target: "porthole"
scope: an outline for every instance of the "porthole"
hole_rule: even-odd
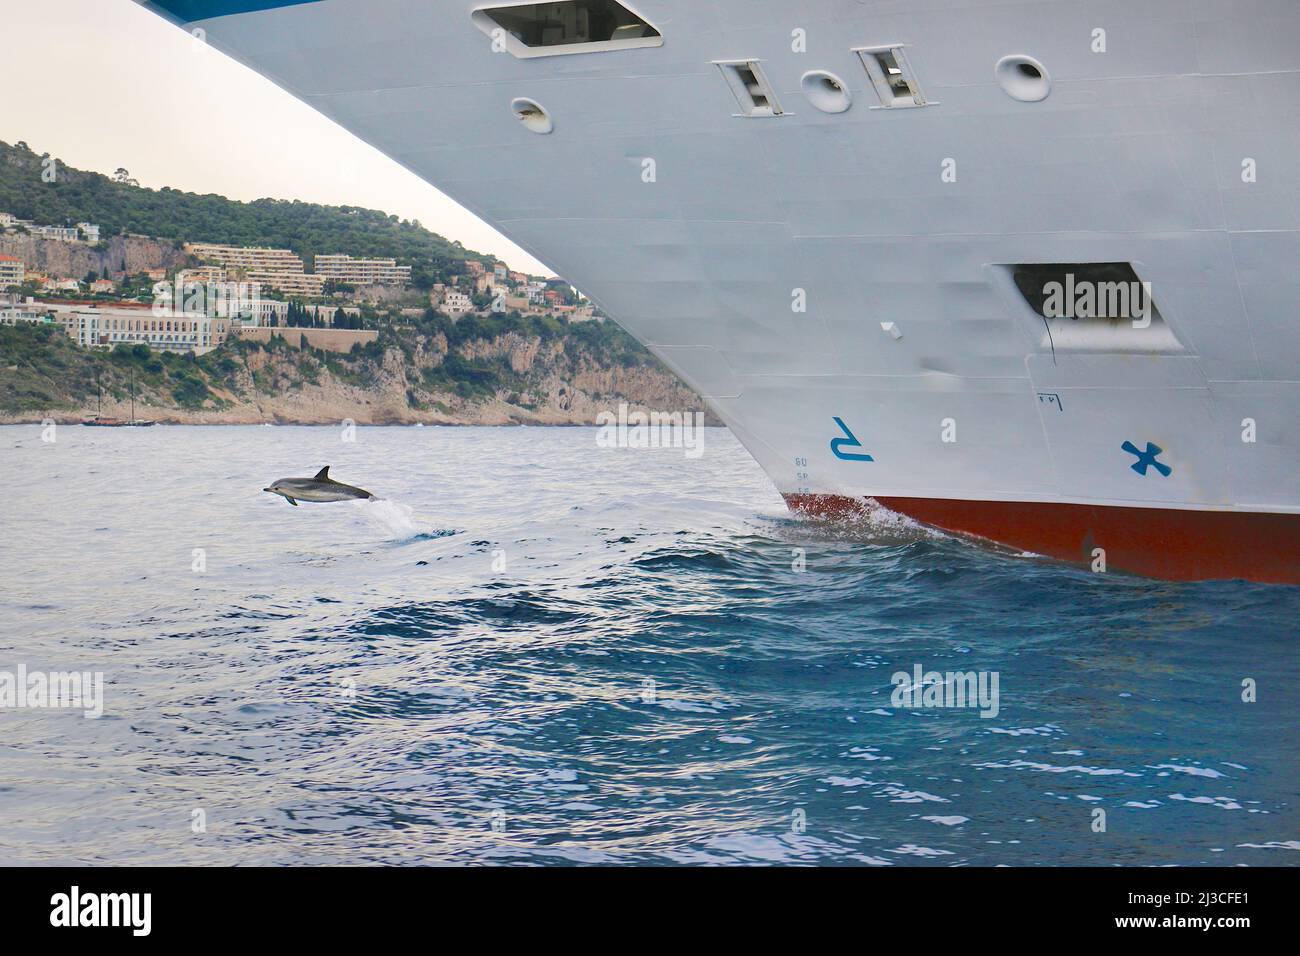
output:
[[[828,72],[819,70],[806,72],[801,79],[802,91],[812,106],[824,112],[834,114],[845,112],[851,105],[851,95],[845,83],[838,77]]]
[[[1044,66],[1037,60],[1026,55],[1008,55],[997,62],[995,69],[995,76],[1006,93],[1015,99],[1024,102],[1037,102],[1046,98],[1051,91],[1051,80]]]
[[[542,135],[551,133],[554,127],[551,117],[547,110],[534,100],[522,97],[512,100],[511,109],[519,121],[530,131]]]

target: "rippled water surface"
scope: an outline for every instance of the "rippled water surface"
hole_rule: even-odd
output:
[[[315,864],[396,863],[821,863],[887,865],[1290,864],[1300,858],[1297,626],[1300,589],[1233,583],[1179,585],[1108,576],[1002,555],[886,519],[837,529],[790,518],[770,484],[727,431],[708,430],[702,459],[674,450],[598,449],[593,429],[362,428],[351,445],[334,428],[232,427],[111,430],[62,427],[48,444],[37,426],[0,427],[0,669],[103,671],[106,705],[98,721],[68,710],[0,709],[0,863]],[[893,707],[891,675],[923,669],[998,672],[1000,713]],[[312,474],[322,465],[387,501],[294,507],[259,490],[276,477]],[[1242,702],[1245,679],[1257,682],[1258,702]]]

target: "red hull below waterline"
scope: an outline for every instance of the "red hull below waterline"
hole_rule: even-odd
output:
[[[1096,548],[1104,549],[1107,569],[1167,580],[1208,580],[1241,579],[1267,583],[1300,584],[1300,514],[1182,510],[1033,502],[1012,502],[890,497],[872,499],[882,506],[927,525],[1070,562],[1092,565]],[[860,514],[869,506],[863,499],[832,495],[785,495],[786,502],[792,511],[822,518],[841,519]]]

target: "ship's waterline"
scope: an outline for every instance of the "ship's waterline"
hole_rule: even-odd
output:
[[[581,288],[709,400],[788,500],[875,499],[940,525],[1071,561],[1102,548],[1111,568],[1175,578],[1234,577],[1296,582],[1300,484],[1298,283],[1300,171],[1292,158],[1300,84],[1300,13],[1289,3],[1158,0],[1121,12],[1108,3],[914,1],[901,8],[820,0],[788,12],[739,0],[575,0],[538,4],[237,0],[155,0],[153,4],[444,190]]]
[[[1135,508],[1035,502],[1006,502],[903,498],[866,499],[812,495],[786,495],[786,501],[794,511],[820,518],[852,519],[871,506],[884,507],[930,526],[1089,567],[1095,572],[1123,571],[1172,580],[1208,580],[1240,578],[1273,583],[1300,584],[1300,559],[1296,543],[1300,538],[1300,516],[1245,512]]]

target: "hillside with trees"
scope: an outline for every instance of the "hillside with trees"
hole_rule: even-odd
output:
[[[140,186],[124,168],[111,176],[80,170],[58,162],[53,182],[46,182],[44,158],[22,142],[12,145],[0,142],[0,210],[37,223],[63,225],[85,220],[99,224],[104,239],[123,234],[141,235],[178,243],[203,242],[291,249],[310,264],[316,254],[338,253],[361,257],[392,258],[412,268],[412,284],[421,289],[464,272],[464,259],[489,259],[407,220],[375,210],[273,199],[239,202],[214,194],[201,195],[164,187],[156,190]]]
[[[374,332],[375,337],[342,353],[314,346],[305,331],[325,325],[321,306],[292,300],[283,321],[266,336],[233,335],[204,355],[152,351],[145,343],[120,343],[111,348],[83,349],[54,323],[0,324],[0,423],[53,418],[69,422],[96,413],[123,416],[134,385],[139,416],[180,423],[329,422],[488,424],[586,424],[623,401],[640,408],[703,410],[702,400],[613,322],[571,322],[555,315],[492,312],[452,318],[433,310],[403,310],[398,304],[365,302],[355,309],[340,309],[329,325]],[[102,242],[95,247],[13,233],[5,239],[42,267],[57,270],[76,264],[87,270],[86,279],[119,267],[128,274],[112,297],[136,294],[147,299],[151,287],[143,265],[181,266],[186,256],[175,247],[196,241],[289,248],[309,263],[317,252],[393,259],[412,266],[414,283],[426,285],[466,273],[466,258],[487,259],[415,224],[372,210],[267,199],[245,204],[216,196],[140,187],[124,169],[111,177],[59,165],[50,182],[46,159],[24,145],[0,144],[0,210],[39,224],[98,223]],[[475,304],[485,309],[491,299],[475,293]],[[572,305],[572,289],[555,290]]]
[[[472,424],[592,424],[601,411],[616,409],[620,401],[636,407],[685,411],[704,410],[702,401],[625,332],[611,322],[570,324],[548,317],[509,315],[469,316],[455,322],[429,309],[423,316],[381,327],[376,340],[343,353],[310,347],[301,328],[278,328],[267,343],[233,337],[203,356],[151,351],[147,345],[122,343],[111,349],[82,349],[56,326],[47,324],[0,325],[0,423],[55,419],[67,422],[102,413],[127,417],[132,386],[136,392],[136,416],[179,423],[336,422]]]

